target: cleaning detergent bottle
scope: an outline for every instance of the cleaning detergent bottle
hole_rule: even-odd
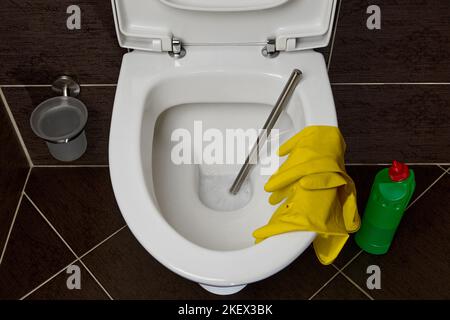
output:
[[[392,167],[381,170],[376,175],[362,220],[361,229],[355,234],[355,240],[359,247],[365,251],[372,254],[385,254],[388,250],[390,246],[397,228],[414,191],[416,183],[413,170],[409,169],[407,165],[397,161],[393,161]]]

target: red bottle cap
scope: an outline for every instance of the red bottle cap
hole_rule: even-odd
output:
[[[409,169],[407,165],[398,161],[394,160],[392,166],[390,167],[388,172],[390,177],[392,181],[397,182],[402,181],[408,178],[409,176]]]

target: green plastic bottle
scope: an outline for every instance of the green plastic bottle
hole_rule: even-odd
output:
[[[365,251],[372,254],[385,254],[389,249],[398,226],[403,216],[405,210],[413,194],[416,184],[413,170],[409,169],[407,165],[397,161],[393,161],[392,167],[381,170],[376,175],[362,220],[361,229],[355,234],[355,240],[359,247]]]

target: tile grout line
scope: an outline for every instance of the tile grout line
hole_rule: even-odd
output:
[[[106,293],[110,300],[114,300],[114,299],[109,293],[106,289],[101,283],[98,279],[93,273],[82,260],[80,257],[79,261],[84,267],[86,270],[94,280],[101,289]]]
[[[327,63],[327,71],[329,71],[331,64],[331,59],[334,47],[334,44],[338,26],[339,19],[341,6],[342,5],[342,1],[345,1],[343,0],[339,2],[339,5],[337,10],[336,17],[335,28],[333,32],[332,41],[330,49],[330,51]]]
[[[342,271],[348,267],[348,266],[362,254],[363,250],[361,250],[353,256],[342,268],[337,267],[336,265],[332,264],[337,270],[338,268],[338,271]]]
[[[126,223],[125,225],[121,227],[106,238],[100,242],[84,253],[78,258],[82,259],[86,256],[91,253],[106,242],[127,227]]]
[[[340,86],[368,86],[391,85],[450,85],[450,82],[330,82],[331,85]],[[12,85],[4,84],[0,86],[0,88],[47,88],[53,86],[50,84],[28,84]],[[81,87],[116,87],[118,83],[100,83],[96,84],[92,83],[90,84],[80,84]],[[330,46],[330,55],[327,62],[327,68],[329,68],[331,61],[331,57],[332,49]],[[334,44],[335,36],[337,29],[337,24],[331,41],[332,42],[332,46],[334,49]]]
[[[24,192],[24,196],[28,199],[33,206],[38,212],[50,227],[57,235],[60,239],[66,246],[77,259],[81,259],[79,257],[71,247],[56,229],[47,218],[39,208],[27,194],[28,193]],[[113,299],[111,295],[109,293],[100,282],[99,283],[94,276],[94,280],[96,280],[102,289],[108,296],[111,300]],[[83,261],[81,263],[84,265]]]
[[[353,284],[370,298],[374,299],[361,288],[348,276],[344,273],[344,269],[346,269],[357,257],[363,253],[363,250],[360,250],[356,255],[341,268],[339,268],[333,264],[333,267],[337,269],[342,275],[346,277],[348,281],[352,282]],[[447,174],[450,174],[450,168],[446,170],[440,166],[436,165],[438,167],[444,171],[436,180],[417,197],[409,204],[405,210],[406,211],[407,210],[415,203],[426,193],[440,180]]]
[[[0,266],[2,262],[6,251],[10,236],[12,232],[14,224],[20,208],[23,198],[25,190],[26,187],[32,170],[32,168],[30,167],[27,174],[24,184],[22,188],[18,202],[15,210],[14,213],[8,233],[4,243],[0,257]]]
[[[388,166],[391,164],[387,163],[345,163],[345,166]]]
[[[43,213],[34,202],[27,194],[25,191],[24,195],[32,205],[38,212],[43,218],[45,221],[58,236],[61,240],[76,258],[79,258],[72,248],[69,245],[66,241],[60,234],[56,229],[46,217]]]
[[[118,233],[128,226],[125,223],[125,225],[121,227],[110,235],[91,248],[78,258],[76,259],[59,271],[37,286],[29,292],[23,296],[20,300],[24,299],[39,289],[53,279],[70,266],[79,261],[86,256],[113,237]],[[87,266],[82,262],[83,266],[87,269]]]
[[[39,88],[50,87],[53,85],[49,84],[38,84],[20,85],[11,85],[3,84],[5,85],[0,85],[0,88],[26,88],[24,87]]]
[[[32,167],[37,168],[78,168],[78,167],[82,168],[86,167],[87,168],[107,168],[111,165],[107,164],[102,164],[94,165],[96,164],[90,165],[91,164],[69,165],[58,164],[54,165],[42,165],[36,164]],[[345,163],[346,166],[389,166],[392,164],[390,163]],[[450,163],[428,163],[425,162],[421,163],[406,163],[407,165],[416,166],[433,166],[450,165]],[[441,169],[445,170],[445,169],[441,167]]]
[[[82,255],[78,258],[77,256],[70,247],[59,234],[56,230],[37,207],[27,194],[23,192],[18,205],[16,209],[20,207],[21,200],[24,194],[27,198],[33,205],[38,212],[43,216],[46,221],[58,235],[61,239],[77,258],[77,259],[72,262],[64,268],[39,285],[31,291],[21,298],[22,300],[40,288],[62,272],[69,266],[78,261],[82,264],[91,276],[105,292],[110,298],[112,298],[106,290],[90,270],[84,263],[81,259],[93,251],[128,226],[126,224],[117,230],[109,236],[87,251]],[[311,300],[336,278],[338,274],[342,274],[345,278],[355,286],[362,292],[371,299],[374,300],[370,295],[361,288],[349,277],[343,272],[363,251],[361,249],[355,256],[340,269],[333,264],[332,266],[339,271],[334,275],[317,291],[308,299]],[[417,201],[417,200],[446,174],[450,174],[450,169],[446,170],[437,164],[435,164],[445,172],[439,177],[420,195],[410,204],[410,206]],[[32,168],[30,168],[23,189],[24,191]],[[10,231],[8,237],[11,232],[12,227],[11,225]],[[5,243],[4,252],[5,250],[7,241]],[[3,258],[4,251],[2,255]],[[0,261],[1,264],[1,258]]]
[[[103,286],[101,283],[94,274],[82,260],[82,258],[86,256],[92,252],[100,246],[111,238],[113,237],[125,228],[128,226],[126,224],[114,232],[109,236],[93,247],[80,256],[79,259],[80,262],[88,272],[91,276],[108,296],[110,300],[114,300],[113,298]]]
[[[339,271],[342,271],[349,266],[352,262],[356,260],[356,257],[357,259],[362,252],[363,254],[363,250],[359,250],[358,253],[353,256],[353,258],[352,258],[345,264],[344,265],[342,268],[337,267],[333,262],[332,265],[332,266]]]
[[[93,251],[125,228],[127,226],[126,224],[120,228],[86,252],[73,262],[41,284],[23,297],[24,298],[44,285],[76,261],[80,261],[86,269],[96,281],[98,281],[81,259]],[[346,268],[364,251],[361,250],[348,262],[340,269],[333,264],[333,267],[337,269],[342,275],[346,277],[348,281],[352,282],[354,284],[353,280],[352,280],[342,271]],[[450,169],[446,170],[438,165],[436,165],[445,171],[442,175],[419,196],[411,205],[420,197],[427,191],[439,180],[447,173],[450,173]],[[312,299],[326,287],[337,275],[336,274],[330,278],[317,292],[312,295],[309,299]],[[370,298],[374,299],[363,290],[361,291]],[[30,169],[26,180],[28,180],[29,175],[31,172],[31,167]],[[29,201],[34,204],[30,198],[26,195]],[[61,240],[63,238],[60,236]],[[97,283],[101,286],[99,282]],[[24,188],[25,188],[25,183]]]
[[[52,280],[60,274],[70,266],[80,260],[77,258],[54,274],[46,280],[41,283],[33,289],[20,298],[19,300],[23,300],[38,290],[46,284]]]
[[[5,108],[9,117],[11,123],[13,127],[17,137],[27,160],[29,167],[33,168],[33,163],[30,155],[24,141],[17,124],[15,120],[14,116],[7,101],[6,97],[3,92],[1,86],[0,89],[0,98],[3,102]]]
[[[112,83],[114,84],[80,84],[81,87],[117,87],[117,83]]]
[[[346,166],[390,166],[393,164],[391,163],[345,163]],[[431,162],[429,163],[425,162],[419,163],[408,162],[405,164],[413,166],[435,166],[446,165],[450,165],[450,163],[435,163]],[[446,169],[441,168],[444,170]]]
[[[343,272],[341,271],[339,272],[351,283],[364,294],[371,300],[373,301],[376,299],[374,298],[362,288],[354,281]]]
[[[312,300],[313,299],[327,286],[339,275],[339,271],[337,271],[334,275],[319,288],[308,300]]]
[[[33,88],[45,88],[52,87],[52,85],[50,84],[27,84],[23,85],[0,85],[0,88],[28,88],[26,87]],[[80,84],[80,87],[116,87],[117,85],[117,83],[106,84],[104,83],[101,83],[97,84]]]
[[[333,86],[373,86],[394,85],[450,85],[450,82],[378,82],[380,83],[374,82],[362,82],[348,83],[342,82],[344,83],[334,82],[329,83]]]
[[[110,166],[108,165],[34,165],[34,168],[107,168]]]
[[[361,292],[371,300],[375,300],[373,297],[362,288],[354,281],[342,271],[337,267],[334,265],[333,264],[334,269],[335,267],[339,273],[348,281]]]
[[[337,270],[337,273],[342,275],[343,276],[353,285],[371,300],[376,300],[366,292],[343,272],[343,270],[349,266],[354,261],[363,253],[363,250],[359,250],[359,252],[352,257],[342,268],[337,267],[334,263],[330,264]]]
[[[333,264],[331,265],[337,270],[336,274],[331,277],[324,285],[311,296],[308,300],[311,300],[318,294],[328,285],[333,281],[335,277],[340,274],[340,272],[353,262],[363,251],[364,250],[361,250],[352,258],[340,269]]]
[[[414,204],[429,191],[432,187],[448,173],[448,171],[445,171],[432,183],[420,194],[406,207],[405,211],[407,210]],[[437,167],[441,168],[442,169],[441,167],[437,165]]]

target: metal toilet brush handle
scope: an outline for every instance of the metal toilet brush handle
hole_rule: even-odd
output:
[[[246,159],[245,163],[241,168],[233,184],[230,189],[230,194],[236,195],[239,191],[253,167],[257,162],[260,146],[263,146],[270,134],[270,133],[282,112],[285,108],[297,85],[301,77],[302,73],[299,69],[294,69],[290,76],[288,81],[283,90],[269,116],[265,123],[263,128],[257,140]]]

